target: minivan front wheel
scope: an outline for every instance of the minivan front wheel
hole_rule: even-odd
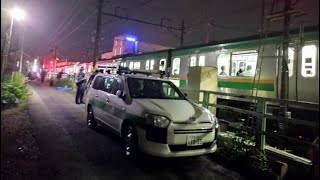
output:
[[[92,129],[95,129],[97,125],[97,123],[94,118],[93,110],[91,106],[88,107],[87,116],[87,126]]]
[[[129,125],[126,128],[125,126],[123,141],[125,153],[125,156],[130,159],[134,159],[138,154],[138,150],[137,135],[136,131],[134,127],[135,126]]]

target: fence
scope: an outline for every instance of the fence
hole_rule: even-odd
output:
[[[292,127],[297,126],[296,128],[303,128],[312,129],[316,134],[319,126],[318,117],[316,117],[312,120],[308,120],[294,117],[293,118],[276,115],[267,112],[268,109],[276,108],[283,104],[286,105],[292,109],[298,110],[302,110],[305,112],[316,112],[318,115],[319,109],[319,104],[275,99],[258,97],[254,97],[232,94],[219,92],[205,91],[198,91],[185,89],[181,89],[183,93],[187,93],[189,99],[203,107],[210,109],[214,108],[229,111],[233,113],[240,113],[255,117],[256,122],[254,127],[246,127],[246,131],[252,131],[255,137],[255,141],[254,145],[258,148],[263,151],[266,149],[270,150],[276,153],[281,153],[297,161],[304,161],[304,163],[312,163],[302,156],[307,157],[307,152],[311,144],[313,139],[308,140],[304,140],[281,133],[267,132],[267,124],[282,123]],[[251,110],[214,103],[216,97],[227,99],[236,99],[240,101],[248,103],[250,99],[255,105],[254,110]],[[266,145],[266,136],[270,141],[270,145],[272,138],[277,140],[281,139],[288,142],[287,144],[279,144],[282,145],[289,145],[291,142],[291,147],[301,149],[290,153],[285,150],[280,150],[269,145]],[[231,124],[235,122],[221,119],[217,117],[221,123]],[[295,147],[297,143],[299,146]],[[227,129],[228,132],[231,129]]]

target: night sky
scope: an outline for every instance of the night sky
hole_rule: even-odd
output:
[[[117,7],[119,15],[161,24],[160,23],[161,18],[168,18],[163,22],[166,26],[179,27],[183,18],[187,27],[193,27],[185,34],[185,45],[191,45],[205,43],[206,39],[207,23],[210,22],[216,25],[213,31],[213,40],[222,40],[258,34],[258,32],[261,16],[261,0],[105,0],[103,12],[114,13]],[[25,29],[25,51],[32,56],[43,56],[48,53],[49,49],[56,46],[58,47],[58,57],[72,59],[80,61],[85,60],[86,48],[93,48],[93,44],[92,40],[96,26],[97,16],[97,0],[1,0],[1,17],[2,21],[1,25],[2,35],[10,20],[5,9],[16,5],[26,10],[27,16],[24,22],[14,22],[14,32],[12,36],[12,48],[19,49],[19,43],[21,40],[22,25]],[[137,36],[138,40],[173,47],[179,47],[179,32],[175,31],[171,32],[165,29],[148,25],[118,19],[104,15],[102,19],[101,37],[100,44],[100,53],[111,51],[113,42],[113,37],[120,34],[131,34]],[[318,25],[319,19],[319,0],[297,0],[296,7],[308,13],[306,16],[295,18],[292,23],[292,27],[298,27],[303,21],[306,26],[314,25]],[[271,30],[282,30],[282,21],[271,25]],[[266,11],[269,11],[272,0],[266,0]],[[281,1],[274,7],[279,10],[283,9],[282,0],[278,0]],[[89,58],[92,58],[91,50],[89,49]]]

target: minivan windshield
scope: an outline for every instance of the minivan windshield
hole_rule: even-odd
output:
[[[132,78],[128,78],[127,81],[128,81],[128,85],[130,96],[133,98],[140,98],[161,99],[185,99],[185,98],[181,92],[172,82],[168,81],[154,80],[148,79]]]

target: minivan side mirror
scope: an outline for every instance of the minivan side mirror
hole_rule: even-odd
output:
[[[125,100],[125,93],[121,90],[117,90],[116,92],[116,96],[124,100]]]

